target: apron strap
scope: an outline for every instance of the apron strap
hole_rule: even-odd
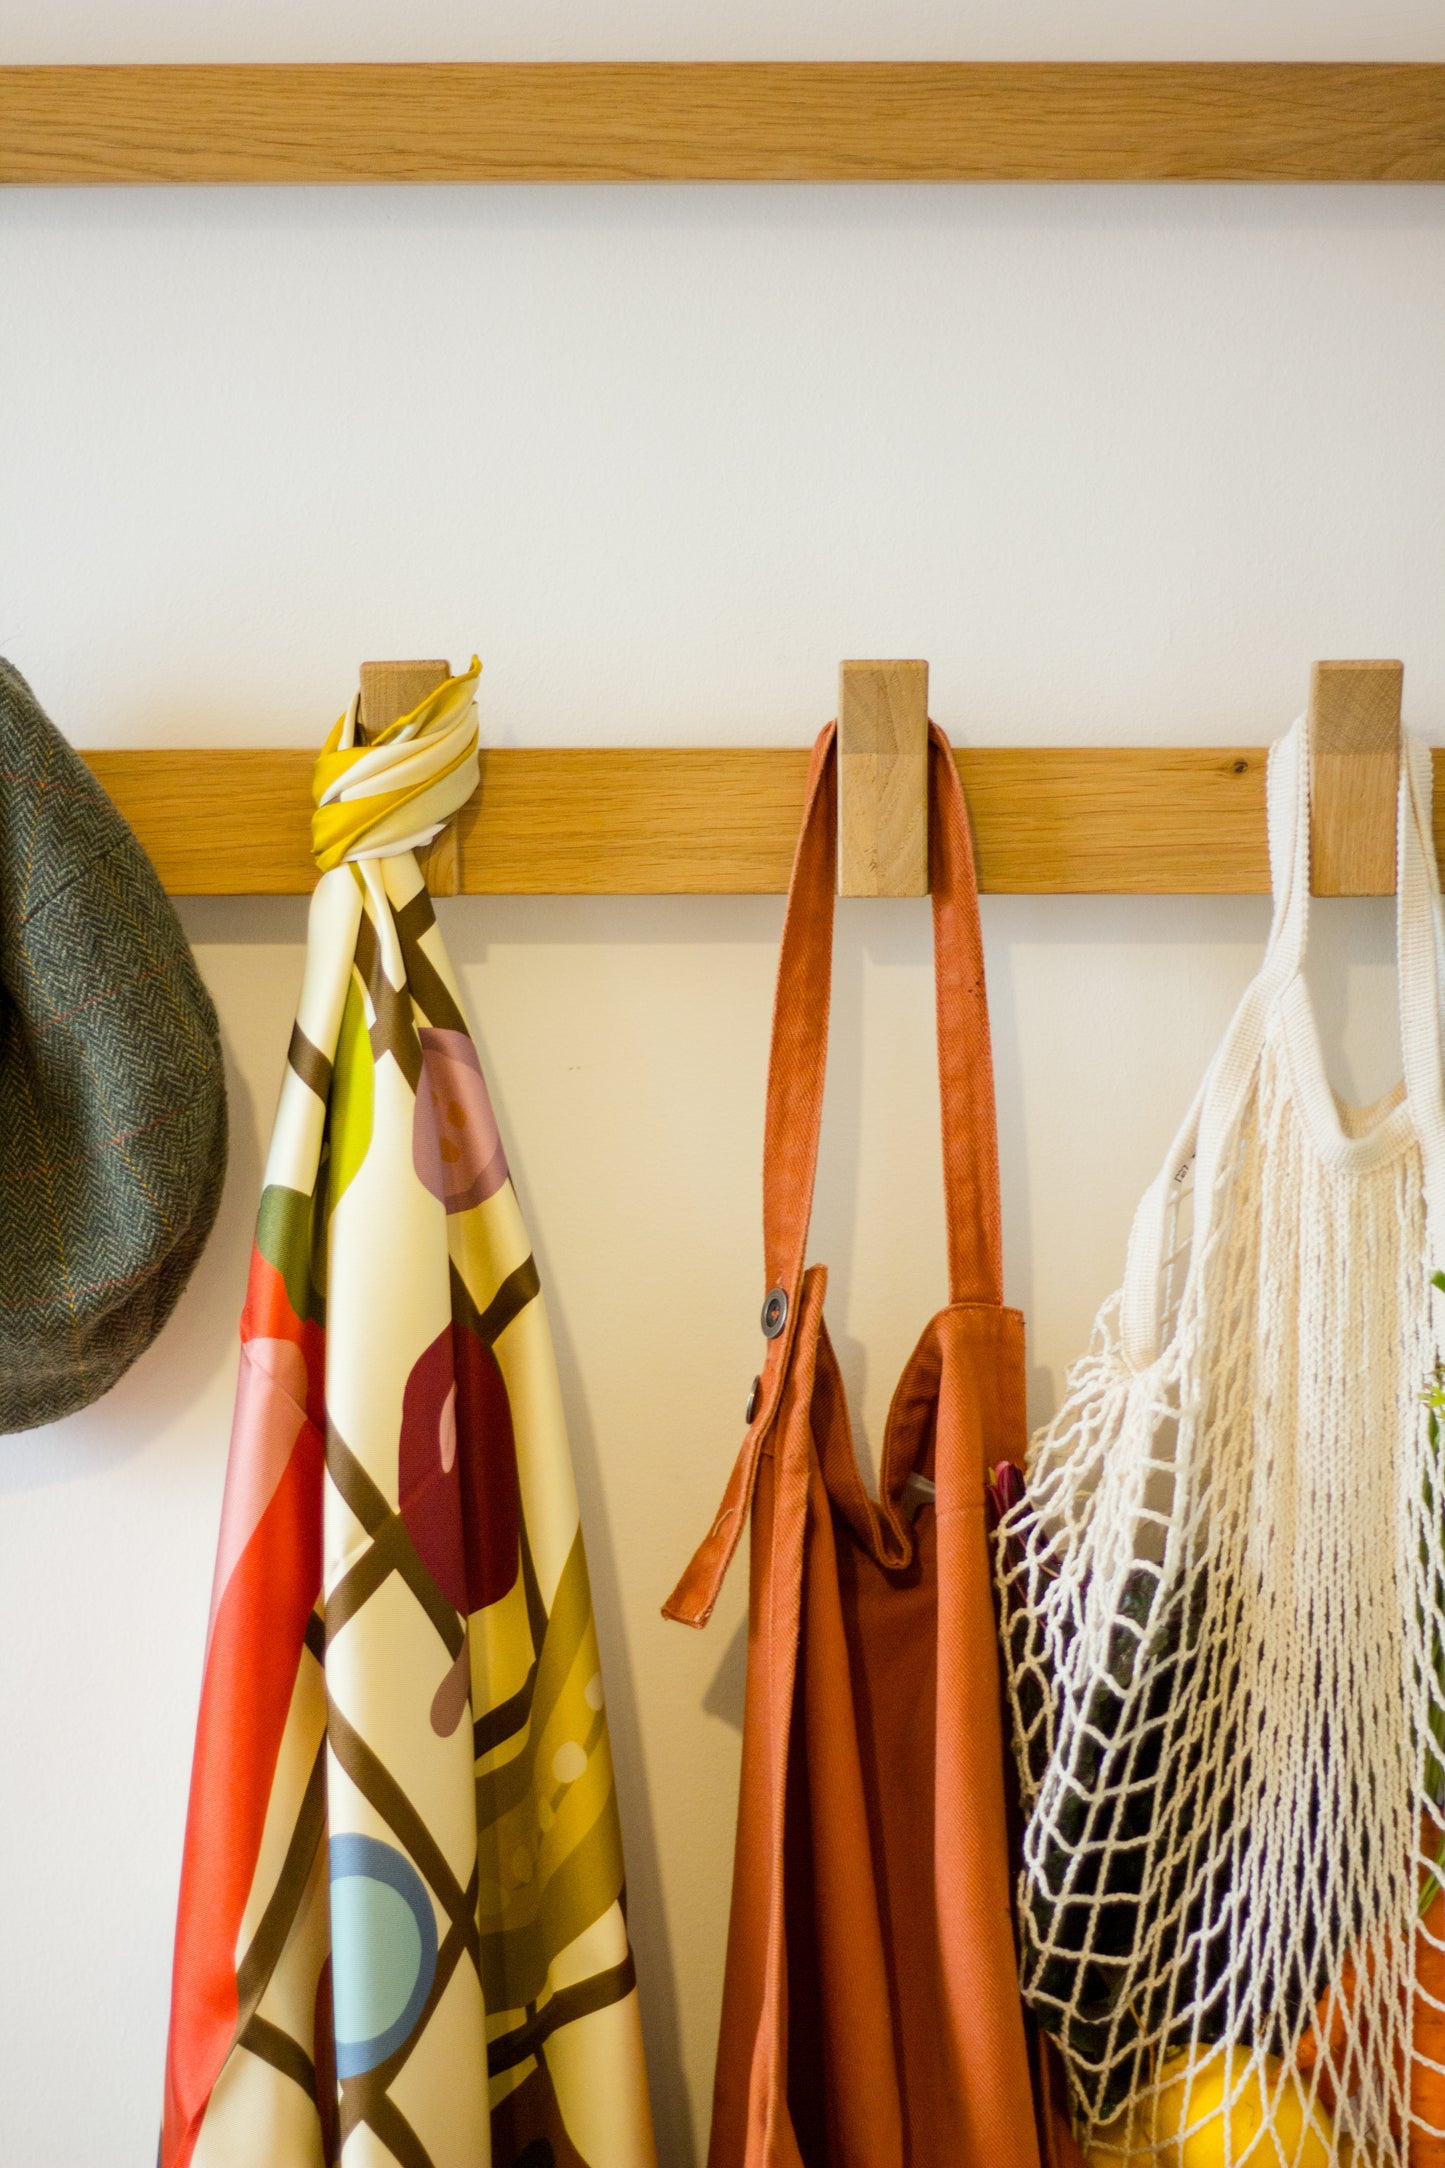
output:
[[[965,798],[950,745],[942,730],[931,724],[930,843],[943,1158],[948,1240],[950,1303],[1003,1304],[1002,1237],[993,1064],[975,864]]]
[[[766,1104],[763,1174],[763,1220],[766,1291],[781,1290],[788,1304],[783,1333],[771,1335],[770,1354],[792,1336],[788,1330],[798,1306],[814,1190],[824,1092],[830,1004],[837,851],[836,724],[828,724],[816,740],[810,764],[803,820],[791,875],[777,971]]]
[[[992,1059],[974,862],[965,800],[948,740],[930,724],[930,852],[944,1176],[950,1303],[1002,1303],[1001,1226]],[[764,1158],[764,1251],[768,1290],[781,1289],[792,1308],[801,1285],[815,1182],[826,1068],[836,873],[836,726],[829,724],[815,746],[780,953],[769,1077]]]
[[[779,1405],[800,1311],[823,1106],[830,1002],[837,849],[836,724],[828,724],[814,745],[782,936],[775,997],[764,1144],[764,1239],[767,1352],[746,1436],[717,1520],[664,1610],[666,1615],[700,1627],[709,1617],[749,1509],[757,1461]],[[937,1023],[950,1304],[1002,1304],[1001,1222],[992,1063],[976,881],[965,799],[948,739],[930,724],[930,836]]]

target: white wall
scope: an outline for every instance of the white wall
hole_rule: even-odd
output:
[[[963,742],[1259,742],[1290,721],[1315,655],[1404,654],[1409,719],[1445,738],[1445,190],[642,189],[13,192],[0,200],[0,640],[79,744],[319,743],[366,655],[482,652],[484,730],[491,743],[805,742],[828,713],[840,655],[927,654],[937,717]],[[714,1510],[759,1349],[758,1154],[778,900],[466,900],[442,905],[550,1291],[603,1628],[658,2120],[667,2168],[701,2159],[724,1930],[740,1713],[742,1574],[704,1637],[661,1624],[656,1606]],[[235,1142],[222,1222],[174,1322],[110,1398],[54,1431],[0,1441],[0,2161],[4,2168],[125,2168],[153,2157],[180,1833],[251,1218],[301,964],[301,903],[199,901],[183,910],[226,1031]],[[1000,1098],[1009,1293],[1029,1313],[1034,1413],[1044,1414],[1118,1271],[1128,1219],[1259,950],[1258,899],[1013,899],[984,906]],[[1445,57],[1438,4],[1184,6],[841,6],[463,10],[452,0],[346,9],[6,0],[0,59],[851,54]],[[833,1314],[867,1436],[876,1439],[890,1383],[942,1287],[926,915],[920,904],[850,904],[841,909],[831,1099],[814,1252],[834,1262]],[[1394,1073],[1387,906],[1321,908],[1337,1080],[1369,1096]]]
[[[588,8],[570,0],[412,0],[403,8],[394,0],[241,0],[201,11],[194,0],[136,0],[124,10],[94,0],[8,0],[0,36],[5,58],[20,62],[503,59],[1242,59],[1437,60],[1445,43],[1436,0],[1204,0],[1029,0],[850,0],[595,0]]]

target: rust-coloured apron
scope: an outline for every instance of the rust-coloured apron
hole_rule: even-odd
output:
[[[780,955],[767,1104],[764,1185],[768,1355],[749,1410],[749,1428],[717,1519],[667,1605],[666,1615],[699,1627],[708,1621],[751,1503],[751,1593],[741,1796],[709,2168],[1039,2168],[1040,2151],[1011,1921],[1002,1717],[985,1500],[985,1470],[1005,1457],[1021,1463],[1025,1439],[1023,1320],[1003,1305],[993,1078],[975,876],[964,800],[947,739],[931,730],[931,856],[950,1302],[926,1327],[893,1396],[875,1504],[857,1472],[841,1373],[823,1320],[826,1268],[804,1266],[823,1100],[835,883],[836,757],[831,724],[815,746]],[[1045,2108],[1054,2159],[1074,2153],[1060,2115]],[[906,1487],[915,1472],[936,1485],[936,1502],[916,1509]]]

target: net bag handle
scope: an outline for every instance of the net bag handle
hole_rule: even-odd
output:
[[[1274,909],[1264,960],[1241,1001],[1161,1169],[1140,1202],[1131,1231],[1120,1309],[1120,1338],[1125,1358],[1135,1371],[1148,1367],[1161,1356],[1162,1291],[1172,1196],[1193,1161],[1195,1212],[1189,1272],[1193,1272],[1207,1240],[1213,1213],[1220,1159],[1258,1066],[1270,1011],[1303,969],[1309,924],[1310,830],[1308,723],[1302,715],[1270,750],[1267,777],[1268,836]],[[1442,1082],[1442,964],[1439,919],[1440,887],[1432,834],[1433,770],[1428,746],[1402,732],[1397,819],[1397,960],[1405,1091],[1422,1152],[1432,1249],[1445,1250],[1445,1086]]]

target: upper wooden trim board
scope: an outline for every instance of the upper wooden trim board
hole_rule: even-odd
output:
[[[0,183],[624,182],[628,181],[1437,182],[1445,180],[1445,66],[1428,64],[553,64],[15,67],[0,69]]]
[[[483,751],[481,790],[458,818],[458,886],[462,893],[727,894],[785,892],[802,810],[808,755],[803,749],[495,749]],[[1261,749],[1009,749],[961,749],[956,755],[973,822],[981,888],[994,893],[1260,893],[1268,889]],[[127,817],[172,894],[305,894],[315,883],[309,840],[311,751],[287,750],[93,751],[84,758]],[[1436,842],[1445,862],[1445,752],[1436,752]]]

